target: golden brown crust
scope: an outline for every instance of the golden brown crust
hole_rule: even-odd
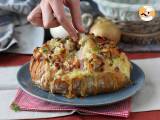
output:
[[[111,42],[115,45],[117,45],[119,43],[121,35],[121,32],[117,25],[112,22],[109,20],[103,17],[98,17],[95,21],[93,25],[91,26],[90,33],[93,33],[94,35],[103,37],[107,38],[109,42]]]
[[[72,50],[64,48],[65,45],[61,44],[59,40],[50,41],[48,42],[40,48],[36,48],[34,51],[33,57],[31,57],[30,67],[30,71],[33,83],[37,85],[41,88],[50,92],[64,95],[69,98],[78,97],[84,97],[90,95],[94,95],[102,93],[107,93],[111,92],[116,91],[131,84],[130,75],[131,65],[126,55],[118,50],[118,49],[114,47],[106,46],[106,43],[102,45],[100,44],[100,48],[96,48],[99,43],[95,44],[97,38],[92,35],[87,35],[85,39],[82,39],[86,42],[83,46],[81,42],[81,47],[76,51],[80,51],[80,56],[76,53],[74,49],[78,48],[74,45]],[[70,43],[68,41],[67,45]]]

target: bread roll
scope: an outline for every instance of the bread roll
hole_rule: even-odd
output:
[[[118,45],[116,44],[120,41],[121,33],[121,32],[117,25],[112,22],[111,21],[106,19],[107,18],[99,17],[95,20],[95,21],[90,30],[90,33],[92,33],[97,36],[105,37],[107,39],[111,41],[116,45]]]

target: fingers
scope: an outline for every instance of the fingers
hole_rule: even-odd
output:
[[[49,15],[51,18],[50,20],[47,15],[47,18],[44,11],[44,10],[43,8],[43,12],[42,14],[41,6],[40,5],[36,5],[38,6],[34,8],[36,9],[33,9],[31,13],[28,15],[27,20],[31,22],[31,24],[35,25],[33,26],[38,26],[48,28],[55,27],[59,26],[59,24],[56,19],[55,20],[53,16],[52,18],[50,13]],[[45,20],[45,25],[44,23]],[[42,17],[43,16],[45,17]]]
[[[80,5],[80,1],[78,0],[69,0],[67,3],[67,5],[69,8],[71,12],[73,23],[74,27],[80,32],[84,32],[85,31],[82,24],[81,18]]]
[[[66,16],[65,15],[64,11],[63,0],[49,0],[51,6],[58,21],[68,32],[71,36],[74,41],[76,41],[78,38],[77,33],[72,24],[68,21]]]
[[[38,26],[43,26],[43,23],[41,17],[42,19],[42,14],[40,6],[38,4],[38,6],[34,8],[30,14],[28,15],[27,20],[33,24],[33,25]]]
[[[60,25],[59,24],[53,14],[53,12],[49,4],[50,3],[45,1],[47,0],[42,0],[42,2],[40,4],[42,12],[42,14],[43,26],[46,28],[56,27]]]
[[[73,20],[73,25],[70,23],[65,15],[63,2],[65,2],[62,0],[41,0],[40,6],[39,4],[34,10],[33,8],[33,10],[29,15],[27,19],[34,25],[39,26],[41,26],[47,28],[56,27],[60,25],[61,24],[68,32],[74,41],[78,39],[78,37],[76,29],[80,32],[84,32],[84,29],[82,25],[80,14],[80,1],[78,0],[68,0],[68,7],[70,8]],[[53,16],[53,12],[54,10],[54,14]],[[54,16],[55,14],[55,18]],[[74,24],[74,28],[73,26]]]

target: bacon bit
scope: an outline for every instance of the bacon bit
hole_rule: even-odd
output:
[[[60,67],[60,63],[59,62],[55,62],[54,64],[57,69],[61,68]]]
[[[45,60],[44,59],[41,55],[38,60],[41,61]]]
[[[75,57],[73,61],[73,67],[78,68],[80,68],[80,61]]]
[[[115,67],[114,71],[115,70],[117,72],[119,72],[120,68],[119,70],[119,67]]]
[[[88,70],[92,71],[93,69],[93,65],[88,63]]]
[[[50,71],[51,77],[52,78],[53,78],[55,74],[58,69],[55,67]]]
[[[105,42],[106,40],[101,37],[98,36],[97,38],[97,42],[102,45],[106,43]]]
[[[110,40],[107,39],[103,37],[97,37],[96,40],[98,44],[101,49],[105,48],[106,46],[110,46]]]
[[[84,60],[80,60],[80,69],[83,70],[84,68]]]
[[[117,48],[117,49],[119,52],[120,53],[124,51],[120,48]]]

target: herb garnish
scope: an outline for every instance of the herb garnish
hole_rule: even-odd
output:
[[[48,52],[47,48],[43,48],[43,53],[47,53]]]
[[[11,109],[15,111],[16,112],[20,111],[20,107],[15,103],[13,102],[11,105]]]

